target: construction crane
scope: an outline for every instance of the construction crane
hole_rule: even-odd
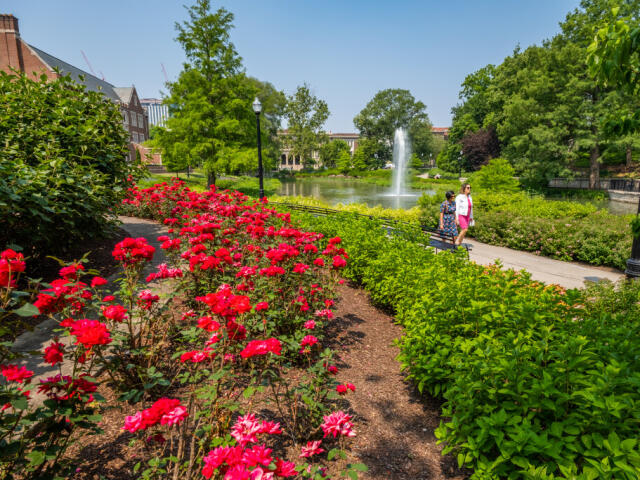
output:
[[[88,66],[91,73],[96,77],[98,77],[98,76],[95,71],[94,71],[90,62],[84,51],[81,50],[81,53],[85,61]],[[104,73],[103,75],[100,71],[102,80],[104,80]]]
[[[90,71],[93,75],[97,77],[97,75],[95,71],[93,69],[89,61],[89,60],[84,51],[81,50],[81,53],[85,61],[88,66]]]
[[[162,62],[161,65],[164,76],[166,82],[169,83],[168,76],[165,68]]]

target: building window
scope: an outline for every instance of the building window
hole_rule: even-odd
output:
[[[128,125],[128,116],[126,111],[124,111],[122,112],[123,116],[123,121],[124,125]]]
[[[134,143],[138,143],[139,141],[138,133],[137,132],[133,132],[133,141]]]
[[[139,142],[141,143],[145,141],[145,137],[144,133],[140,133],[139,136]]]
[[[144,124],[143,117],[142,115],[138,113],[137,115],[138,119],[138,127],[140,128],[144,128]]]
[[[296,156],[295,159],[295,165],[300,165],[300,156]]]
[[[281,163],[282,165],[286,165],[286,155],[284,154],[282,155],[281,156]]]
[[[288,160],[288,164],[291,165],[293,165],[293,162],[294,158],[292,154],[291,156],[289,156]]]
[[[131,124],[133,127],[137,127],[137,125],[136,114],[134,112],[130,112],[131,116]]]

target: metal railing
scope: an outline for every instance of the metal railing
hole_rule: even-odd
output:
[[[310,206],[294,204],[283,202],[269,202],[269,205],[281,206],[291,210],[295,210],[319,216],[349,215],[372,220],[374,219],[379,221],[382,227],[386,229],[388,234],[390,234],[399,227],[419,228],[422,233],[427,236],[427,240],[431,246],[437,249],[441,249],[448,244],[453,244],[455,239],[454,236],[423,224],[415,224],[386,217],[379,217],[353,212],[322,207]],[[472,248],[467,244],[462,245],[468,251]]]

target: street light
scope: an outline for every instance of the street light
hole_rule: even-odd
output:
[[[262,106],[257,96],[253,103],[253,109],[256,115],[257,127],[257,137],[258,159],[259,190],[259,197],[261,201],[264,197],[263,176],[263,170],[261,152],[261,140],[260,119],[260,115]]]

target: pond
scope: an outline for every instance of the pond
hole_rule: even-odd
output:
[[[379,205],[385,208],[402,209],[408,209],[416,205],[419,197],[424,193],[433,194],[435,190],[408,189],[407,196],[396,197],[389,195],[390,186],[382,186],[369,183],[357,179],[337,177],[316,177],[314,178],[306,178],[281,180],[282,185],[277,194],[284,196],[298,196],[313,197],[324,201],[332,205],[338,204],[363,203],[371,207]],[[614,215],[633,214],[637,212],[637,204],[608,200],[574,200],[583,203],[592,203],[599,208],[606,209]],[[550,197],[550,199],[562,200],[563,199]]]
[[[399,196],[388,195],[392,187],[372,184],[355,179],[336,177],[327,178],[317,177],[291,180],[282,180],[282,186],[276,194],[286,196],[298,196],[313,197],[324,201],[332,205],[339,204],[364,203],[371,207],[379,205],[385,208],[402,209],[408,209],[416,205],[419,197],[424,193],[434,194],[432,190],[407,189],[407,195]]]

